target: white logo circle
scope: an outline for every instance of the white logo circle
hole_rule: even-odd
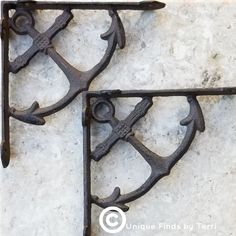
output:
[[[121,232],[124,228],[126,224],[126,216],[124,212],[120,209],[117,207],[108,207],[102,211],[100,215],[99,220],[100,225],[104,231],[108,233],[113,234]],[[108,213],[110,214],[107,214]]]

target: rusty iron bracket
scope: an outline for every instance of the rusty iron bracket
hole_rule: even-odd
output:
[[[9,118],[12,117],[18,120],[29,124],[38,125],[45,125],[45,117],[49,116],[61,110],[71,103],[82,91],[88,90],[91,83],[109,64],[111,59],[118,45],[122,50],[125,46],[125,31],[121,20],[118,14],[118,10],[157,10],[165,7],[164,3],[153,1],[124,3],[120,2],[116,3],[88,2],[43,2],[21,0],[17,1],[3,1],[1,5],[1,11],[2,15],[1,26],[2,50],[2,131],[1,158],[4,169],[9,165],[10,159],[10,151]],[[107,10],[111,18],[111,25],[107,32],[101,35],[102,39],[107,41],[107,48],[100,62],[88,71],[81,71],[70,64],[58,53],[52,42],[53,38],[61,31],[66,28],[73,18],[72,9],[90,10],[94,9],[99,10]],[[46,107],[40,107],[39,103],[35,101],[30,107],[24,110],[19,110],[14,107],[10,107],[9,102],[9,74],[12,73],[16,74],[28,65],[33,57],[38,53],[42,53],[52,58],[52,59],[65,74],[70,85],[69,91],[63,98],[53,105]],[[23,54],[16,57],[14,61],[9,61],[9,43],[11,30],[20,35],[28,35],[33,39],[33,43]],[[34,26],[36,22],[32,11],[39,10],[47,10],[45,9],[60,10],[64,12],[56,18],[54,23],[44,32],[38,32]],[[10,10],[16,10],[13,16],[8,15]]]
[[[206,88],[166,90],[155,90],[151,91],[143,90],[120,91],[122,90],[100,91],[91,91],[83,93],[83,121],[84,149],[84,180],[85,188],[84,192],[85,206],[84,216],[85,222],[85,235],[90,235],[91,221],[91,213],[92,205],[94,204],[102,208],[115,207],[119,208],[124,211],[130,210],[126,203],[133,202],[147,193],[162,178],[169,175],[172,169],[175,165],[186,153],[189,149],[195,137],[197,131],[204,132],[205,128],[204,116],[200,105],[197,99],[197,97],[204,96],[236,95],[236,87],[224,87],[220,88]],[[136,137],[132,128],[134,124],[145,116],[153,105],[153,98],[160,97],[186,97],[189,107],[189,115],[181,121],[180,125],[186,127],[186,133],[180,145],[172,154],[167,157],[163,157],[153,152],[149,149]],[[129,193],[122,194],[120,188],[116,187],[111,195],[106,198],[101,198],[91,193],[91,161],[98,162],[110,152],[118,140],[128,142],[143,158],[151,168],[151,173],[148,179],[137,189]],[[135,107],[133,111],[123,120],[116,119],[116,110],[112,100],[118,98],[140,98],[141,100]],[[92,151],[91,138],[91,125],[93,122],[102,123],[106,123],[110,125],[112,130],[109,136]]]
[[[41,2],[21,0],[17,1],[3,1],[1,7],[2,18],[0,28],[0,33],[2,41],[2,130],[1,157],[3,168],[8,167],[10,160],[10,148],[9,121],[10,117],[32,125],[45,125],[45,118],[65,108],[83,91],[83,98],[82,117],[84,148],[83,154],[84,172],[84,236],[91,236],[91,211],[94,204],[102,208],[114,206],[128,212],[129,208],[127,204],[145,195],[159,180],[168,175],[176,163],[185,155],[194,139],[197,131],[204,132],[205,128],[204,116],[197,98],[203,96],[236,95],[236,87],[182,89],[178,90],[130,91],[88,91],[90,84],[108,65],[118,45],[122,50],[125,46],[125,31],[121,19],[118,14],[118,10],[155,10],[164,8],[166,4],[156,1],[117,3],[56,2]],[[52,40],[59,32],[67,27],[73,17],[72,9],[88,10],[92,9],[108,11],[111,18],[111,25],[107,32],[101,35],[102,39],[107,41],[107,48],[100,62],[88,71],[81,71],[70,64],[59,54],[53,44]],[[56,103],[48,107],[40,107],[39,103],[34,101],[29,109],[19,110],[9,105],[9,73],[16,74],[27,66],[37,53],[42,53],[50,57],[66,75],[70,85],[68,93]],[[186,133],[179,147],[169,157],[163,157],[151,151],[134,135],[133,126],[148,113],[153,104],[153,97],[186,97],[190,107],[188,116],[179,123],[186,128]],[[151,174],[144,184],[136,190],[123,195],[119,187],[115,188],[112,194],[105,199],[91,193],[91,161],[98,162],[108,154],[119,140],[130,143],[141,155],[151,168]],[[29,35],[34,42],[25,53],[16,57],[14,61],[9,61],[9,46],[11,30],[20,35]],[[42,33],[36,30],[35,25],[34,11],[47,9],[60,10],[64,11],[46,31]],[[131,113],[123,120],[116,119],[116,108],[113,103],[113,99],[136,97],[140,99]],[[112,130],[109,136],[92,151],[91,142],[91,125],[94,122],[110,124]],[[9,10],[16,10],[13,16],[9,16]]]

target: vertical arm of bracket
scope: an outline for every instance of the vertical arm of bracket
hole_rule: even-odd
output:
[[[3,5],[2,13],[3,21],[2,19],[1,26],[1,40],[2,38],[1,47],[1,60],[2,58],[1,65],[2,70],[1,77],[2,75],[1,92],[1,105],[2,127],[2,133],[1,152],[1,158],[3,167],[5,168],[9,165],[10,157],[10,144],[9,123],[9,92],[8,63],[8,55],[9,41],[8,43],[9,27],[7,26],[8,12],[9,11],[5,11]]]
[[[90,147],[91,143],[90,138],[90,119],[88,107],[89,99],[86,92],[84,92],[83,95],[83,103],[82,107],[83,113],[82,111],[83,118],[82,116],[83,134],[83,152],[84,156],[83,163],[84,175],[83,173],[84,189],[84,223],[83,236],[90,236],[91,234],[91,206],[92,202],[91,195],[91,151]]]

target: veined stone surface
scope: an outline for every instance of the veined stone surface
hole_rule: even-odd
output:
[[[166,0],[167,7],[159,11],[147,12],[125,11],[120,12],[126,32],[127,44],[124,50],[117,49],[109,67],[91,84],[90,90],[111,89],[154,89],[235,86],[236,62],[236,2],[232,0],[224,1],[176,1]],[[64,110],[47,118],[47,124],[42,127],[30,125],[11,119],[11,163],[8,169],[0,170],[0,236],[75,236],[82,235],[83,225],[83,182],[81,100],[81,94]],[[135,235],[188,236],[236,236],[236,118],[236,97],[224,96],[222,97],[203,97],[199,99],[205,116],[207,130],[202,134],[198,134],[189,151],[173,169],[170,176],[163,179],[145,196],[130,204],[130,210],[127,214],[127,228],[118,235],[131,236]],[[74,18],[66,29],[60,32],[53,41],[54,46],[68,61],[81,70],[89,69],[99,61],[106,47],[106,43],[98,36],[109,28],[110,19],[106,11],[93,11],[73,11]],[[18,108],[27,108],[36,100],[43,106],[52,104],[67,92],[68,84],[64,75],[49,57],[39,53],[31,62],[29,66],[15,75],[10,75],[10,100],[12,105]],[[133,190],[143,183],[150,173],[149,167],[128,143],[119,142],[108,156],[92,166],[93,193],[102,197],[110,195],[116,186],[120,186],[123,194]],[[171,154],[180,143],[186,130],[180,126],[178,122],[188,114],[188,105],[185,98],[163,98],[155,100],[155,104],[147,116],[134,127],[137,137],[154,151],[164,155]],[[10,54],[11,60],[28,48],[31,43],[30,37],[12,35]],[[60,13],[56,11],[39,11],[35,13],[37,21],[36,27],[40,31],[46,30]],[[118,118],[125,117],[138,101],[137,99],[116,100]],[[98,217],[101,210],[94,206],[93,215],[93,235],[100,236],[107,235],[99,226]],[[97,143],[110,129],[106,127],[95,125],[93,131],[93,144]],[[139,227],[155,225],[156,230],[130,229]]]

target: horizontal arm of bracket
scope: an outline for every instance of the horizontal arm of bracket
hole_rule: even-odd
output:
[[[170,97],[174,96],[178,97],[195,96],[210,96],[231,95],[236,95],[236,87],[219,87],[215,88],[200,88],[180,89],[176,89],[154,90],[122,90],[124,91],[118,90],[111,90],[107,91],[102,89],[99,93],[95,91],[91,91],[87,93],[88,98],[89,97],[107,97],[111,98],[124,97]]]
[[[161,9],[165,7],[165,4],[161,2],[157,1],[152,1],[130,2],[46,2],[42,1],[38,2],[34,1],[30,1],[10,2],[6,1],[5,4],[9,4],[9,7],[13,9],[17,7],[22,7],[29,10],[36,9],[64,9],[66,5],[66,7],[73,9],[94,10],[92,9],[103,10],[108,10],[111,8],[115,10],[156,10]]]

